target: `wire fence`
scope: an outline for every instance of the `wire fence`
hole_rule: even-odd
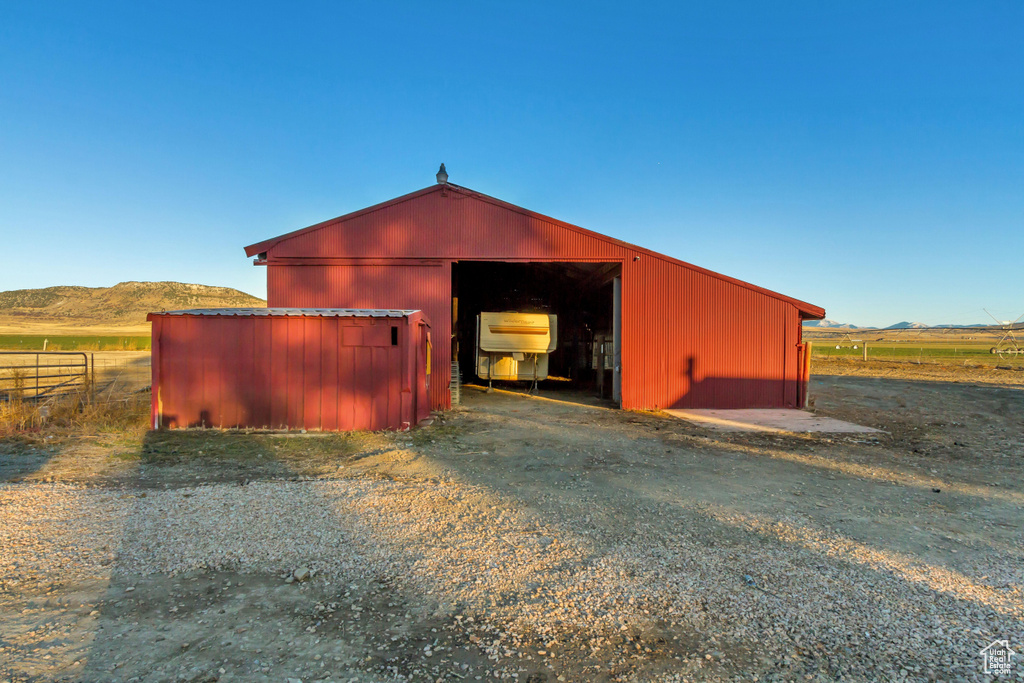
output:
[[[100,352],[0,351],[0,401],[25,401],[40,402],[71,393],[91,398],[104,393],[136,392],[150,386],[150,352]]]
[[[149,351],[143,352],[115,352],[95,353],[93,363],[97,391],[138,391],[150,386],[151,382],[151,357]]]
[[[881,343],[862,342],[856,343],[841,343],[814,341],[812,345],[812,358],[827,359],[835,358],[855,360],[900,362],[922,364],[954,365],[1024,370],[1024,353],[1010,352],[994,352],[991,344],[960,344],[913,342]]]
[[[150,398],[147,390],[150,385],[150,352],[22,352],[2,351],[0,355],[0,437],[37,432],[48,426],[79,427],[86,425],[96,429],[121,428],[142,423],[146,416]]]

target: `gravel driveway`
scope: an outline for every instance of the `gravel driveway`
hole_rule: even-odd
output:
[[[178,470],[161,481],[159,468],[141,466],[146,479],[22,481],[0,487],[0,680],[215,680],[450,681],[985,680],[978,652],[996,638],[1024,646],[1024,557],[1020,439],[1007,441],[999,410],[977,413],[971,439],[981,442],[988,430],[1010,447],[998,473],[979,468],[969,455],[914,454],[921,435],[902,436],[915,417],[905,403],[918,390],[924,405],[933,387],[894,387],[903,409],[857,379],[831,379],[817,389],[822,412],[833,402],[890,432],[878,438],[715,434],[664,416],[467,390],[466,405],[423,431],[365,437],[360,448],[321,465],[315,478],[299,472],[183,484]],[[922,421],[932,443],[960,439]],[[248,436],[209,434],[212,441]],[[971,389],[953,387],[941,400]],[[1011,674],[1024,681],[1024,664]]]

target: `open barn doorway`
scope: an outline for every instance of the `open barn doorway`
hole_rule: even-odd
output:
[[[618,337],[617,291],[621,276],[621,264],[617,262],[536,262],[461,261],[452,263],[452,359],[457,361],[463,384],[485,386],[493,382],[480,373],[477,350],[479,336],[478,317],[482,312],[508,312],[555,315],[557,323],[556,341],[547,361],[547,378],[539,382],[539,389],[546,394],[553,392],[567,399],[600,398],[619,402],[615,350],[621,347]],[[526,391],[533,385],[531,381],[493,381],[498,388]]]

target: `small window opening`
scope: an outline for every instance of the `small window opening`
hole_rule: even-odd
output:
[[[398,346],[398,328],[395,326],[391,326],[391,346]]]

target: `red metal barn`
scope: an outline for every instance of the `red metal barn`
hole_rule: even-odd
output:
[[[593,367],[586,362],[597,333],[614,340],[613,396],[627,409],[655,409],[671,407],[781,407],[802,405],[806,373],[800,321],[825,317],[822,308],[522,208],[446,182],[312,226],[246,247],[246,253],[268,268],[268,306],[420,308],[431,318],[435,337],[431,399],[433,408],[449,408],[451,360],[460,358],[463,374],[472,376],[472,323],[480,310],[545,310],[559,313],[559,348],[551,358],[563,376],[582,380]]]
[[[387,310],[253,308],[245,309],[200,309],[148,314],[152,325],[152,427],[227,427],[288,428],[316,430],[406,429],[429,415],[429,325],[422,312],[413,310]]]

